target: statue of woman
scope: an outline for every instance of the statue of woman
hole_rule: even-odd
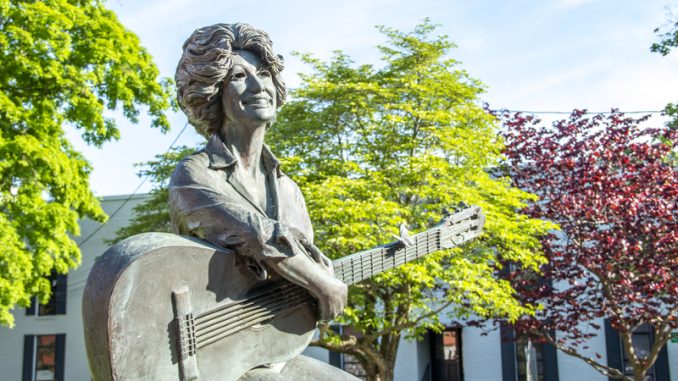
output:
[[[179,104],[191,123],[208,141],[204,149],[183,159],[171,177],[169,188],[171,218],[175,231],[179,234],[194,236],[234,251],[261,280],[271,277],[282,277],[306,289],[318,302],[320,320],[331,320],[341,312],[346,303],[347,285],[334,277],[331,262],[313,243],[313,231],[303,197],[297,185],[281,171],[278,160],[264,143],[265,133],[275,120],[277,110],[285,101],[286,90],[280,75],[284,65],[282,57],[273,53],[271,40],[267,34],[246,24],[218,24],[196,30],[183,46],[183,54],[177,67],[176,78]],[[269,380],[316,379],[351,380],[356,379],[323,363],[301,355],[285,364],[275,364],[267,368],[255,369],[243,376],[243,380],[265,379]]]

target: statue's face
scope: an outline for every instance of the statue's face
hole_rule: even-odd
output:
[[[232,59],[233,65],[222,86],[222,106],[227,120],[249,125],[270,122],[275,119],[276,109],[276,91],[271,73],[262,64],[259,58],[251,52],[243,50],[234,51]]]

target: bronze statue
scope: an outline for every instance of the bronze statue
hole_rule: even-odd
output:
[[[177,233],[198,237],[219,246],[233,250],[260,279],[280,276],[308,290],[318,302],[320,319],[330,320],[341,312],[346,302],[347,286],[334,277],[331,262],[313,243],[313,231],[303,197],[297,185],[281,171],[278,161],[264,143],[264,136],[275,120],[277,108],[284,104],[286,91],[280,75],[284,65],[282,57],[273,53],[271,40],[267,34],[248,25],[239,24],[219,24],[196,30],[183,46],[183,54],[177,68],[176,79],[179,104],[197,130],[209,140],[205,149],[182,160],[172,176],[169,187],[172,222]],[[296,367],[283,367],[280,373],[291,379],[296,379],[289,372]]]
[[[172,176],[169,186],[171,218],[177,234],[146,233],[127,238],[108,249],[93,265],[83,295],[84,336],[94,381],[123,380],[317,380],[356,381],[356,377],[322,362],[300,355],[313,337],[318,318],[328,320],[340,314],[346,302],[348,285],[442,249],[453,247],[479,236],[485,219],[478,207],[466,207],[443,219],[437,226],[410,237],[404,228],[398,241],[331,261],[313,244],[313,231],[302,194],[296,184],[282,172],[276,159],[264,142],[265,133],[275,120],[276,110],[285,101],[285,88],[279,74],[283,67],[282,57],[275,55],[268,35],[245,24],[218,24],[196,30],[184,45],[176,76],[179,103],[191,122],[208,141],[204,149],[183,159]]]
[[[196,30],[184,45],[184,53],[178,65],[176,76],[179,103],[195,128],[209,140],[205,149],[182,160],[173,174],[169,185],[170,207],[173,225],[177,233],[199,237],[219,246],[231,249],[244,258],[248,264],[260,277],[265,278],[269,269],[308,290],[319,301],[321,319],[330,320],[341,312],[346,301],[347,286],[333,276],[331,262],[313,244],[313,232],[302,194],[296,184],[280,170],[278,162],[264,142],[265,131],[274,123],[277,108],[285,102],[285,89],[280,74],[283,67],[282,57],[273,54],[269,35],[246,24],[219,24]]]

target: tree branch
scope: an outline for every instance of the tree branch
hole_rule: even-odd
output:
[[[634,380],[623,374],[620,370],[606,366],[590,357],[582,355],[573,349],[562,345],[549,335],[538,331],[531,331],[534,335],[542,338],[564,353],[571,356],[582,360],[591,366],[597,371],[605,376],[620,379],[624,381],[632,381]]]

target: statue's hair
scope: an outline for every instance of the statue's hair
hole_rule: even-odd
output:
[[[276,99],[278,108],[285,102],[286,94],[285,85],[279,73],[285,68],[282,56],[274,54],[271,41],[267,33],[243,23],[218,24],[198,29],[187,39],[183,46],[183,54],[178,64],[175,76],[178,102],[190,122],[198,132],[207,138],[222,125],[224,114],[221,103],[221,92],[222,84],[232,66],[233,50],[247,50],[258,56],[264,65],[271,73],[276,92]]]

